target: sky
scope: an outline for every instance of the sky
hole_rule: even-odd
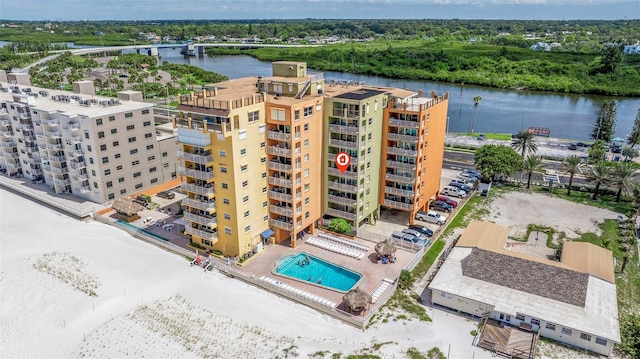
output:
[[[390,18],[395,19],[449,19],[453,18],[468,19],[560,20],[581,19],[640,19],[640,0],[152,0],[0,0],[0,19],[13,20],[122,20],[249,19],[301,19],[305,18],[334,19]]]

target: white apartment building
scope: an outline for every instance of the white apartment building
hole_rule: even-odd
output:
[[[22,79],[10,83],[0,81],[0,169],[6,170],[7,176],[21,176],[36,181],[43,181],[57,193],[67,193],[98,203],[103,203],[138,192],[148,187],[176,178],[177,147],[174,133],[155,126],[152,105],[143,102],[140,92],[130,91],[119,92],[117,99],[93,95],[93,87],[85,94],[31,87]],[[86,81],[79,85],[73,88],[86,89]]]

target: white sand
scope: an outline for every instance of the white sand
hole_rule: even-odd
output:
[[[403,358],[407,348],[415,347],[424,352],[436,346],[447,352],[450,344],[450,358],[490,358],[489,353],[471,345],[475,324],[458,316],[426,308],[434,323],[413,321],[378,324],[363,332],[308,308],[215,272],[206,273],[190,266],[186,260],[133,238],[124,232],[101,223],[78,221],[0,189],[0,358],[116,357],[147,358],[249,358],[306,357],[320,351],[350,354],[378,343],[390,342],[374,353],[384,358]],[[51,264],[45,268],[36,269],[33,264],[43,260]]]

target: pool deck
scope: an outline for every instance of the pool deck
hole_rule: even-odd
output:
[[[385,264],[376,264],[375,243],[356,239],[355,243],[364,244],[370,248],[364,257],[360,260],[333,252],[307,244],[306,241],[299,241],[295,250],[285,245],[271,245],[242,267],[242,271],[259,277],[266,276],[274,278],[283,283],[340,304],[338,308],[343,309],[342,297],[346,294],[307,282],[303,282],[279,275],[274,272],[278,262],[281,258],[303,252],[354,271],[362,275],[362,280],[356,285],[369,294],[373,293],[384,278],[393,280],[398,277],[401,271],[409,261],[413,258],[414,254],[400,249],[396,252],[397,263]]]

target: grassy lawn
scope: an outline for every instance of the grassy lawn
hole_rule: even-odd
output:
[[[508,133],[484,133],[485,137],[485,139],[500,140],[506,140],[510,141],[511,139],[512,134]],[[472,137],[476,138],[479,134],[478,133],[474,134],[464,133],[455,133],[456,135]]]
[[[412,272],[415,278],[420,278],[426,274],[428,270],[435,261],[438,256],[445,246],[445,242],[439,239],[432,244],[430,249],[426,253],[421,260],[415,267]]]

